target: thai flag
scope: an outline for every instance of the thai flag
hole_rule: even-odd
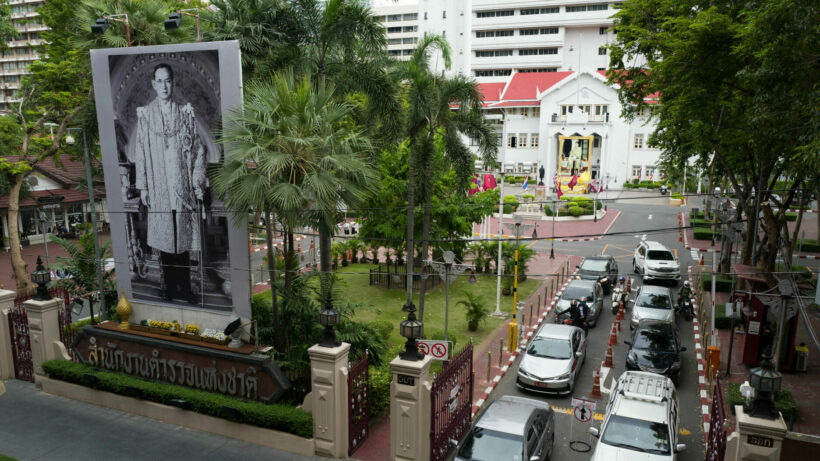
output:
[[[653,181],[654,175],[655,170],[653,169],[650,174],[649,178],[647,178],[651,181],[652,179]]]
[[[557,171],[554,175],[553,181],[555,186],[558,187],[559,187],[558,176]]]
[[[643,168],[639,168],[638,174],[637,177],[639,180],[641,179],[642,169]]]
[[[556,189],[557,199],[560,200],[563,194],[560,182],[556,182]],[[557,210],[554,210],[554,212],[557,212]]]
[[[523,191],[526,191],[528,186],[529,175],[525,179],[525,180],[522,187]]]
[[[568,184],[568,187],[572,190],[577,183],[578,177],[576,173],[571,179]]]
[[[591,193],[597,193],[597,188],[596,181],[593,181],[589,183],[589,189]]]

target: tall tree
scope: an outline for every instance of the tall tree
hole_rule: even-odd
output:
[[[358,126],[351,122],[352,105],[337,100],[334,95],[335,87],[322,81],[314,84],[308,77],[296,78],[289,72],[274,75],[272,82],[257,82],[249,85],[244,108],[233,113],[227,122],[222,140],[226,147],[226,162],[214,176],[212,186],[217,193],[226,197],[226,205],[242,215],[251,207],[269,212],[274,210],[288,233],[300,226],[309,226],[320,230],[320,256],[324,294],[329,297],[331,266],[330,243],[340,218],[341,207],[356,207],[374,187],[375,172],[363,157],[371,148],[371,143]],[[281,328],[283,323],[275,311],[273,320],[281,338],[286,336]],[[292,283],[293,271],[286,271],[286,284]],[[280,352],[287,349],[287,344],[279,343]]]
[[[9,0],[0,0],[0,51],[7,49],[7,42],[10,41],[18,36],[18,32],[11,21],[11,9],[9,5]]]
[[[418,179],[424,207],[422,225],[422,243],[420,255],[422,262],[428,257],[434,177],[437,162],[441,160],[456,173],[455,190],[466,196],[473,172],[473,154],[462,140],[462,135],[478,141],[479,151],[486,165],[494,164],[497,147],[495,130],[483,116],[481,108],[483,98],[473,80],[460,76],[450,78],[432,72],[430,68],[431,53],[436,49],[440,51],[447,70],[451,64],[449,43],[440,35],[425,35],[405,65],[400,68],[400,75],[408,82],[407,97],[408,110],[406,134],[410,141],[410,158],[408,176],[408,214],[407,221],[408,255],[407,272],[411,275],[413,267],[415,203],[415,187]],[[425,287],[422,283],[419,296],[419,319],[423,321]],[[412,303],[412,285],[408,276],[407,304]],[[443,158],[438,159],[436,153],[443,152]],[[416,167],[421,175],[416,177]]]

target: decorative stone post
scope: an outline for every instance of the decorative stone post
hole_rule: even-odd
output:
[[[11,347],[11,331],[9,330],[8,311],[13,305],[16,294],[14,291],[0,289],[0,380],[10,379],[14,378],[14,369],[12,352]]]
[[[34,370],[35,374],[43,374],[41,366],[42,362],[53,359],[58,357],[52,344],[56,341],[60,341],[58,311],[63,302],[60,298],[53,298],[49,300],[41,301],[33,299],[24,302],[24,308],[26,309],[29,323],[32,358]]]
[[[347,421],[348,413],[348,359],[350,344],[342,343],[336,347],[328,347],[315,345],[308,349],[311,362],[312,406],[314,429],[315,453],[319,455],[335,458],[346,458],[348,454],[348,426]]]
[[[408,361],[398,357],[391,361],[390,365],[393,376],[390,391],[390,434],[391,460],[425,460],[430,458],[431,391],[432,383],[429,371],[432,360],[431,356],[426,356],[422,359],[417,361]]]
[[[728,437],[724,461],[735,461],[751,459],[765,461],[777,461],[781,459],[783,441],[788,431],[786,424],[781,414],[777,420],[754,417],[747,414],[741,405],[736,405],[735,410],[737,422],[737,430]]]

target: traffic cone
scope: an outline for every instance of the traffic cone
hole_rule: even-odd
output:
[[[704,257],[702,253],[700,256],[699,263],[699,265],[703,266],[704,264]]]
[[[615,324],[613,323],[610,336],[609,342],[609,346],[616,345],[618,344],[617,337],[617,333]]]
[[[631,276],[629,277],[627,277],[626,289],[627,293],[631,293]]]
[[[622,320],[616,316],[615,323],[617,326],[617,332],[621,332],[622,330],[621,324],[620,320]],[[619,311],[620,313],[620,310]]]
[[[598,370],[594,370],[594,380],[592,390],[588,397],[595,398],[601,398],[602,396],[600,386],[600,374]]]
[[[610,344],[607,349],[604,362],[603,361],[603,366],[609,368],[613,368],[613,356],[612,347]]]
[[[621,300],[618,312],[616,316],[616,319],[619,320],[619,321],[624,319],[625,318],[624,315],[625,303],[622,301]]]
[[[683,242],[683,234],[682,231],[679,235],[679,242]]]
[[[315,247],[315,243],[314,239],[311,239],[310,244],[310,249],[314,249]]]
[[[301,247],[301,241],[298,241],[297,246],[297,252],[300,253],[302,252]]]

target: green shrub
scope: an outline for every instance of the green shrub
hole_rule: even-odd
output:
[[[505,178],[505,182],[509,184],[515,184],[516,182],[516,177],[512,176]]]
[[[223,395],[170,384],[150,381],[127,375],[100,370],[84,364],[61,360],[53,360],[42,363],[43,370],[51,378],[86,386],[85,375],[94,375],[97,379],[96,389],[123,395],[128,387],[132,387],[141,391],[144,400],[170,405],[172,400],[179,399],[184,400],[192,406],[191,411],[216,417],[223,417],[222,410],[225,406],[234,408],[239,412],[244,423],[289,433],[305,438],[311,438],[313,434],[312,414],[287,405],[245,401]]]
[[[584,214],[584,210],[580,207],[576,206],[570,206],[569,209],[569,214],[575,217],[582,216],[580,215]]]
[[[0,454],[0,461],[18,461],[17,459],[6,455]]]
[[[725,304],[717,304],[715,312],[715,328],[720,329],[731,329],[732,318],[726,316],[725,308]],[[737,319],[736,320],[736,324],[738,324]]]
[[[504,197],[504,214],[510,214],[516,211],[519,205],[518,199],[513,195],[508,195]]]
[[[523,199],[528,200],[534,200],[535,198],[536,197],[532,194],[523,194],[522,197]]]
[[[705,215],[704,211],[698,211],[697,216],[695,216],[694,211],[695,210],[690,210],[690,219],[705,219]]]
[[[674,193],[669,196],[673,199],[681,200],[683,199],[683,195],[680,193]]]
[[[633,178],[635,179],[632,179],[632,184],[636,185],[640,184],[641,180],[637,178]]]
[[[694,228],[693,231],[694,239],[699,240],[711,240],[713,234],[711,230],[707,228]]]
[[[370,413],[373,416],[378,416],[389,409],[390,401],[390,385],[392,378],[392,373],[389,367],[380,367],[370,366],[369,370],[368,393]]]
[[[777,394],[775,400],[775,406],[777,410],[781,412],[786,421],[790,421],[796,416],[797,408],[797,403],[792,393],[788,390],[781,389]],[[744,404],[745,400],[740,391],[740,384],[729,382],[727,385],[727,396],[728,404],[733,414],[735,414],[735,406]]]
[[[795,252],[799,247],[802,252],[820,252],[820,245],[817,240],[811,239],[800,239],[795,245]],[[800,246],[799,241],[802,240],[802,246]]]
[[[792,221],[792,222],[797,220],[797,215],[799,215],[795,212],[786,212],[785,215],[786,220],[788,221]]]
[[[84,327],[91,324],[91,317],[73,322],[69,325],[72,332],[77,333]],[[101,322],[101,318],[98,313],[95,316],[97,322]]]
[[[732,279],[721,274],[717,274],[716,285],[716,291],[719,292],[727,292],[727,293],[732,291]],[[711,273],[702,273],[701,276],[701,284],[702,288],[706,291],[711,291]]]
[[[623,184],[623,187],[627,189],[633,189],[639,186],[635,185],[637,184],[629,183],[628,182]]]
[[[371,327],[377,331],[382,338],[386,341],[388,340],[391,333],[396,327],[395,323],[383,319],[378,320],[374,320],[369,323]]]
[[[548,205],[544,204],[543,207],[546,216],[553,216],[553,212],[552,208]]]

